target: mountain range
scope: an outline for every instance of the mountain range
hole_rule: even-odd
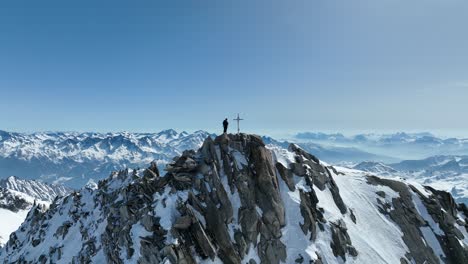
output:
[[[411,159],[422,159],[430,156],[445,155],[466,155],[468,152],[468,139],[462,138],[441,138],[426,132],[418,133],[408,133],[402,132],[391,134],[359,134],[352,136],[345,136],[339,133],[331,133],[331,134],[316,132],[302,132],[293,136],[293,139],[300,142],[311,142],[329,146],[354,147],[363,151],[402,160]],[[388,160],[385,162],[392,162]]]
[[[108,176],[110,172],[124,169],[144,167],[154,160],[161,171],[175,157],[180,156],[185,149],[198,149],[206,137],[215,135],[205,131],[197,131],[192,133],[180,132],[170,129],[154,133],[89,133],[67,132],[16,133],[0,131],[0,179],[13,175],[25,179],[39,180],[50,183],[62,184],[74,189],[79,189],[87,184],[94,184]],[[466,139],[444,139],[437,138],[428,133],[399,133],[386,135],[362,134],[347,138],[343,134],[301,133],[290,139],[279,141],[267,136],[261,137],[268,146],[287,148],[290,142],[294,142],[308,152],[329,163],[350,166],[365,162],[377,163],[380,168],[371,168],[373,164],[361,164],[358,169],[371,171],[376,174],[385,176],[383,164],[391,168],[387,175],[415,178],[421,183],[451,192],[458,201],[465,202],[468,195],[466,180],[466,157],[462,155],[440,155],[422,159],[402,159],[406,156],[413,156],[405,153],[417,152],[419,148],[426,152],[441,152],[449,146],[459,152],[466,147]],[[448,157],[450,162],[441,162]],[[416,156],[424,155],[420,153]]]
[[[197,131],[193,133],[180,132],[170,129],[155,133],[103,133],[51,132],[25,134],[0,131],[0,178],[5,178],[12,175],[27,179],[38,179],[52,183],[61,183],[73,188],[80,188],[90,181],[97,181],[108,176],[110,171],[119,170],[127,167],[134,168],[144,166],[150,162],[155,161],[162,166],[187,149],[197,149],[210,133],[203,131]]]
[[[468,257],[468,210],[465,204],[457,204],[449,193],[415,183],[411,184],[400,180],[380,178],[362,171],[329,165],[294,144],[284,147],[265,143],[260,136],[240,134],[208,137],[197,151],[187,150],[169,162],[163,175],[154,161],[147,169],[131,170],[126,169],[115,172],[95,185],[89,185],[64,197],[56,198],[49,208],[37,203],[31,210],[25,221],[0,250],[0,263],[235,263],[279,263],[464,263]]]
[[[418,182],[421,184],[427,185],[437,189],[446,191],[451,193],[458,202],[468,204],[468,156],[462,156],[443,155],[439,156],[435,156],[419,160],[406,160],[396,163],[386,163],[371,161],[362,162],[352,167],[359,170],[366,171],[378,175],[392,178],[399,177]]]
[[[89,182],[96,182],[108,176],[109,172],[126,168],[141,168],[150,162],[155,161],[161,169],[175,157],[181,154],[184,149],[198,149],[206,137],[215,135],[205,131],[197,131],[192,133],[178,132],[172,129],[168,129],[155,133],[88,133],[68,132],[16,133],[0,131],[0,178],[5,178],[12,175],[27,179],[38,179],[52,183],[59,183],[77,189],[82,187]],[[373,154],[353,147],[343,147],[325,146],[309,142],[297,142],[300,146],[324,160],[334,163],[345,161],[352,162],[359,162],[365,160],[396,161],[396,159],[382,155]],[[268,144],[285,147],[289,142],[276,140],[270,137],[264,136],[263,140]]]

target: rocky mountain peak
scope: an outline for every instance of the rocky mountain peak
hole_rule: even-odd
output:
[[[319,263],[352,262],[359,263],[377,263],[383,259],[391,263],[422,263],[426,261],[457,263],[467,256],[467,209],[455,204],[450,194],[420,187],[412,187],[400,182],[359,174],[355,171],[329,166],[292,143],[288,149],[265,146],[260,136],[245,134],[224,134],[215,138],[207,137],[198,151],[187,150],[168,164],[163,176],[154,162],[145,170],[120,170],[98,183],[98,188],[84,188],[54,202],[47,211],[41,208],[31,211],[25,222],[0,252],[0,261],[28,263],[105,263]]]

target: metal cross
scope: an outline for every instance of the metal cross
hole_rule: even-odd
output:
[[[240,121],[245,119],[241,119],[239,115],[240,114],[237,114],[237,118],[236,118],[232,120],[237,121],[237,125],[238,135],[240,132]]]

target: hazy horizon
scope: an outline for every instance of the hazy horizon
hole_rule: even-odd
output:
[[[300,133],[322,133],[330,135],[333,134],[341,134],[347,137],[352,137],[358,135],[366,134],[371,135],[371,134],[380,135],[390,135],[400,133],[414,134],[423,133],[429,133],[436,137],[444,139],[449,138],[456,138],[461,139],[468,138],[468,135],[461,133],[458,134],[454,133],[448,133],[417,130],[409,130],[405,131],[401,130],[365,130],[359,131],[355,130],[351,131],[314,130],[293,131],[291,130],[287,131],[275,130],[270,131],[264,130],[256,130],[246,129],[248,130],[241,129],[242,133],[258,134],[264,136],[270,136],[276,139],[291,139]],[[222,127],[216,130],[198,129],[194,130],[177,128],[165,128],[148,131],[140,130],[116,130],[112,131],[98,130],[24,130],[11,130],[0,128],[0,131],[25,134],[42,133],[98,133],[102,134],[111,133],[126,133],[124,132],[133,133],[158,133],[167,130],[172,129],[179,133],[184,132],[192,133],[198,131],[205,131],[209,133],[218,134],[222,134]],[[237,133],[237,128],[233,120],[231,122],[227,133]]]

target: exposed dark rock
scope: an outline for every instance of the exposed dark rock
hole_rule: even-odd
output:
[[[335,256],[340,256],[346,262],[346,253],[348,253],[352,256],[357,256],[357,251],[353,246],[350,238],[347,232],[347,229],[344,221],[340,220],[337,222],[332,224],[332,238],[331,247]]]
[[[330,182],[326,172],[325,171],[321,172],[316,171],[312,171],[313,182],[315,186],[317,186],[321,191],[325,190],[327,185]]]
[[[239,221],[242,228],[243,233],[247,241],[247,243],[252,243],[256,245],[257,238],[259,230],[258,225],[259,227],[259,218],[257,212],[254,208],[240,208],[239,211]]]
[[[205,217],[207,225],[207,230],[212,234],[215,241],[219,248],[219,252],[218,253],[221,259],[223,259],[224,263],[240,263],[240,257],[231,240],[228,231],[227,227],[221,215],[216,213],[217,209],[215,205],[208,203],[207,213]]]
[[[144,177],[147,178],[155,178],[160,176],[159,170],[157,166],[156,162],[151,162],[150,167],[145,170],[144,173]]]
[[[260,241],[259,248],[259,256],[261,260],[261,263],[279,263],[283,262],[284,263],[286,259],[286,246],[278,239],[267,240],[263,236]]]
[[[281,164],[280,162],[276,163],[276,168],[278,171],[280,175],[283,180],[287,185],[290,191],[294,191],[295,189],[295,185],[293,177],[294,177],[292,172]]]
[[[403,258],[400,259],[400,264],[410,264],[407,259]],[[409,256],[406,257],[411,258]],[[409,255],[408,253],[407,255]]]
[[[291,144],[290,143],[289,150],[294,152],[299,155],[301,155],[306,158],[306,159],[311,160],[318,164],[320,163],[319,159],[317,158],[313,155],[306,152],[298,146],[295,144]]]
[[[319,253],[317,252],[314,253],[317,255],[317,259],[315,261],[313,260],[310,261],[311,264],[323,264],[322,259]]]
[[[297,259],[295,259],[295,263],[303,263],[304,262],[304,258],[300,253]]]
[[[344,173],[340,172],[337,171],[335,167],[331,166],[326,167],[328,168],[334,172],[334,174],[339,175],[346,175]]]
[[[418,193],[419,196],[434,221],[438,223],[439,226],[445,234],[445,236],[437,236],[444,252],[447,256],[447,263],[462,263],[468,259],[468,248],[464,248],[458,241],[464,239],[463,234],[456,228],[454,228],[454,224],[458,216],[457,213],[457,206],[452,196],[447,192],[436,190],[427,186],[426,189],[433,193],[432,199],[423,195],[415,188],[411,186],[414,192]]]
[[[462,211],[466,218],[467,216],[468,218],[468,206],[466,204],[462,203],[457,205],[459,206],[457,207],[459,211]]]
[[[348,245],[347,249],[349,254],[354,257],[358,256],[358,253],[356,249],[352,246]]]
[[[342,214],[346,214],[347,210],[347,208],[339,193],[339,189],[330,173],[328,172],[328,168],[327,171],[329,175],[329,187],[333,198],[335,203],[339,209]]]
[[[387,186],[399,193],[399,198],[395,198],[392,200],[393,210],[389,212],[389,215],[393,221],[397,223],[401,229],[403,234],[403,240],[409,249],[411,258],[417,263],[439,263],[438,257],[434,253],[432,249],[421,239],[422,235],[420,229],[421,225],[425,227],[426,223],[420,215],[414,205],[409,188],[404,183],[392,180],[383,179],[373,176],[368,176],[367,180],[369,184]]]
[[[291,163],[290,165],[290,169],[295,175],[300,176],[306,176],[307,172],[307,169],[304,164],[300,163]]]
[[[433,188],[429,186],[425,186],[425,188],[434,194],[434,195],[437,199],[441,207],[447,212],[454,218],[457,218],[457,205],[450,193],[444,191],[440,191]]]
[[[68,233],[68,229],[72,226],[72,223],[68,221],[67,221],[64,223],[59,227],[54,235],[55,237],[63,239],[67,234]]]
[[[0,187],[0,201],[4,201],[0,204],[0,208],[6,209],[13,212],[17,212],[21,210],[25,210],[31,206],[31,204],[24,199],[18,196],[13,194],[7,189]]]
[[[376,194],[381,197],[383,198],[387,197],[386,196],[385,192],[381,191],[377,191]]]
[[[279,192],[278,182],[274,168],[271,155],[265,147],[259,146],[256,147],[251,145],[250,148],[250,155],[249,159],[250,165],[253,169],[253,176],[255,184],[257,205],[261,208],[263,212],[272,212],[280,225],[280,226],[284,226],[285,222],[285,215],[283,204]]]
[[[318,200],[316,196],[315,192],[312,188],[310,192],[305,192],[299,189],[301,202],[300,207],[301,213],[304,220],[304,224],[301,224],[302,231],[306,234],[311,231],[311,240],[315,240],[317,233],[316,227],[318,221],[325,222],[323,215],[321,211],[317,209]]]
[[[192,220],[191,217],[187,216],[183,216],[179,218],[178,218],[176,222],[174,223],[173,227],[177,229],[184,230],[188,229],[191,225],[192,224]]]
[[[249,253],[248,252],[248,249],[247,244],[245,241],[244,236],[241,230],[237,229],[234,233],[234,239],[236,242],[236,247],[237,245],[239,255],[241,259],[244,258],[245,254]]]
[[[356,224],[357,223],[356,216],[355,217],[354,213],[352,209],[350,209],[350,216],[352,221]]]

